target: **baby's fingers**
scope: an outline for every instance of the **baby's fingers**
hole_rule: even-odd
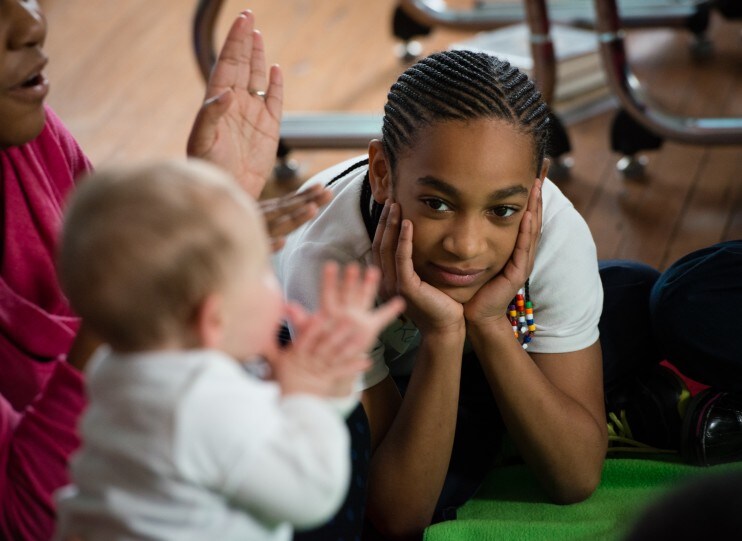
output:
[[[324,312],[328,314],[333,314],[336,310],[338,303],[338,283],[339,267],[336,262],[331,261],[324,264],[320,297],[320,311]]]
[[[397,296],[391,299],[373,311],[371,315],[372,327],[373,329],[371,338],[372,342],[380,332],[400,315],[405,310],[406,304],[402,297]]]
[[[361,275],[360,267],[355,262],[346,267],[345,279],[343,285],[343,291],[341,296],[346,308],[354,310],[368,310],[373,306],[377,296],[381,274],[378,268],[372,266],[365,269]]]
[[[345,265],[339,286],[338,297],[338,301],[345,307],[357,306],[359,297],[359,289],[362,285],[361,276],[361,270],[359,264],[355,262],[350,262]]]

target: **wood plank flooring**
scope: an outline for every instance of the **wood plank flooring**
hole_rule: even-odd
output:
[[[71,129],[93,161],[99,165],[182,155],[191,122],[204,92],[191,49],[191,23],[196,2],[177,0],[99,0],[93,4],[79,0],[42,0],[50,28],[46,48],[52,59],[48,72],[53,85],[49,101]],[[568,127],[575,163],[570,179],[559,184],[591,226],[600,258],[631,258],[662,268],[689,251],[726,239],[742,238],[742,152],[740,147],[705,147],[666,142],[660,150],[645,153],[650,158],[645,182],[624,181],[614,169],[619,156],[610,150],[609,127],[613,112],[607,112]],[[394,55],[395,40],[390,33],[394,0],[257,0],[250,2],[227,0],[217,29],[220,40],[232,19],[243,8],[252,8],[265,38],[269,62],[281,64],[286,76],[286,111],[381,111],[388,88],[404,68]],[[713,16],[710,33],[716,53],[705,62],[693,62],[688,51],[689,33],[667,29],[637,30],[629,34],[628,47],[631,63],[652,97],[670,111],[684,115],[742,116],[742,23]],[[357,151],[302,151],[292,155],[300,163],[302,179],[339,160],[362,153]],[[422,41],[426,54],[471,35],[465,32],[436,29]],[[277,194],[294,186],[272,182],[265,192]]]

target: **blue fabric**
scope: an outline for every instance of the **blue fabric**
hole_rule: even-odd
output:
[[[734,240],[717,244],[690,254],[682,258],[668,268],[657,281],[651,293],[650,302],[651,317],[656,341],[662,354],[687,376],[702,383],[725,390],[742,391],[742,240]]]
[[[659,272],[646,264],[623,260],[605,260],[599,262],[599,269],[604,291],[604,301],[603,310],[599,325],[603,362],[604,387],[609,390],[621,384],[623,380],[650,368],[661,361],[661,355],[652,331],[649,299],[651,290],[660,276]]]

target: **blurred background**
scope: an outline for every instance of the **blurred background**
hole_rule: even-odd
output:
[[[46,49],[51,58],[48,70],[52,90],[48,101],[66,123],[95,165],[184,155],[188,132],[205,90],[192,47],[192,25],[197,1],[171,0],[98,0],[93,4],[79,0],[41,0],[50,26]],[[648,160],[642,179],[626,179],[615,168],[620,155],[611,149],[609,130],[614,111],[610,109],[567,124],[573,164],[568,178],[557,183],[589,223],[601,258],[627,258],[640,260],[662,269],[689,251],[724,240],[742,237],[742,152],[739,146],[711,147],[665,142],[660,149],[644,152]],[[216,26],[216,40],[219,45],[234,17],[244,8],[252,9],[265,39],[268,63],[280,63],[285,73],[285,112],[347,111],[381,113],[388,88],[407,66],[394,52],[400,41],[391,33],[396,0],[255,0],[251,2],[226,0]],[[626,41],[630,64],[652,98],[666,110],[687,116],[742,116],[742,23],[712,13],[707,33],[714,50],[701,60],[691,53],[691,33],[670,28],[629,30]],[[300,168],[295,180],[269,182],[265,196],[286,192],[329,165],[364,152],[359,150],[304,150],[290,153]],[[437,28],[419,39],[424,54],[447,48],[453,43],[473,38],[474,33]]]

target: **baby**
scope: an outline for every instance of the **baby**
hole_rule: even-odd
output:
[[[343,418],[357,403],[352,388],[369,363],[365,355],[378,333],[403,310],[400,298],[374,309],[379,271],[350,265],[341,274],[335,264],[327,264],[323,276],[321,308],[313,315],[283,301],[269,262],[269,242],[257,206],[236,183],[219,170],[200,162],[174,162],[99,172],[83,182],[72,197],[66,216],[59,258],[59,278],[73,308],[106,343],[88,367],[87,389],[90,403],[81,423],[83,446],[71,461],[72,485],[58,492],[58,539],[152,539],[287,540],[295,527],[309,527],[327,520],[343,501],[349,480],[349,441]],[[275,382],[263,381],[249,374],[241,363],[257,356],[267,358]],[[277,328],[284,317],[299,331],[293,343],[281,350],[276,344]]]

